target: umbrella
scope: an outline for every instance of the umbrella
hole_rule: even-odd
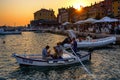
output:
[[[65,25],[72,24],[69,22],[64,22],[66,23],[61,24],[65,26]]]
[[[112,18],[111,18],[111,21],[109,22],[116,22],[120,20]]]
[[[84,23],[84,20],[80,20],[74,23],[75,24],[80,24]]]
[[[89,19],[84,20],[84,23],[92,23],[96,22],[96,19],[92,18],[87,18]]]
[[[95,23],[106,22],[115,22],[119,20],[117,19],[116,19],[108,17],[104,17],[101,19],[96,21]]]

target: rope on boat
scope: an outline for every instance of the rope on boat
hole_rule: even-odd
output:
[[[82,62],[81,60],[77,55],[72,48],[73,47],[70,47],[72,51],[78,59],[81,64],[86,72],[91,76],[95,79],[93,80],[97,80],[93,74],[88,70]]]

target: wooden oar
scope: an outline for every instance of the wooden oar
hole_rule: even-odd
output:
[[[77,55],[72,48],[73,47],[70,47],[75,56],[77,57],[80,63],[83,67],[86,72],[91,76],[95,79],[93,80],[97,80],[93,74],[88,70],[82,62],[81,60]]]

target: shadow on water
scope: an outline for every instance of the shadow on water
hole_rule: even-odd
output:
[[[88,51],[89,52],[93,52],[95,50],[115,50],[116,48],[116,46],[120,47],[119,45],[111,45],[113,44],[101,47],[88,48],[78,48],[78,50]]]
[[[4,78],[0,77],[0,80],[7,80]]]
[[[116,46],[120,47],[120,45],[112,45],[113,44],[105,46],[100,47],[88,48],[78,48],[78,51],[82,50],[83,51],[93,52],[95,50],[105,50],[103,49],[108,50],[115,50],[116,48]],[[70,48],[69,48],[65,50],[68,50],[66,51],[72,52]]]
[[[69,79],[75,76],[76,75],[75,72],[81,70],[80,72],[82,72],[81,67],[83,67],[79,64],[76,64],[67,66],[51,67],[43,67],[29,66],[24,67],[26,66],[22,66],[18,68],[14,71],[10,73],[9,74],[9,79],[14,80],[14,79],[17,80],[62,80],[66,77],[64,76],[69,76]],[[86,66],[91,64],[90,62],[86,61],[84,63]],[[65,75],[63,75],[67,72],[69,74]]]

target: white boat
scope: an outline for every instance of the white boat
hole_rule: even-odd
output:
[[[0,29],[0,35],[4,35],[17,34],[21,34],[21,31],[16,30],[14,31],[4,31],[4,29]]]
[[[63,59],[48,59],[46,60],[41,58],[43,57],[39,54],[25,55],[23,54],[19,55],[21,54],[17,54],[15,53],[11,55],[16,59],[16,60],[18,64],[24,66],[22,65],[29,66],[35,66],[44,67],[48,67],[52,66],[50,67],[62,66],[73,65],[71,64],[79,63],[79,59],[82,61],[87,61],[85,60],[89,61],[91,58],[91,53],[89,52],[81,51],[76,54],[79,56],[76,56],[73,54],[65,50],[62,52],[64,52],[62,58]]]
[[[77,47],[80,48],[89,48],[102,47],[116,42],[116,37],[114,36],[110,36],[112,37],[108,37],[97,39],[87,40],[77,41]],[[71,38],[75,37],[76,39],[76,36],[73,31],[74,30],[69,30],[68,33]],[[71,47],[71,44],[66,44],[68,43],[64,44],[64,47],[68,48]]]
[[[107,38],[94,39],[90,41],[85,41],[87,40],[80,41],[82,42],[77,41],[77,47],[80,48],[89,48],[102,47],[110,44],[115,42],[116,41],[116,37],[105,37]],[[66,44],[68,43],[64,44],[64,47],[67,48],[71,47],[71,44]]]

